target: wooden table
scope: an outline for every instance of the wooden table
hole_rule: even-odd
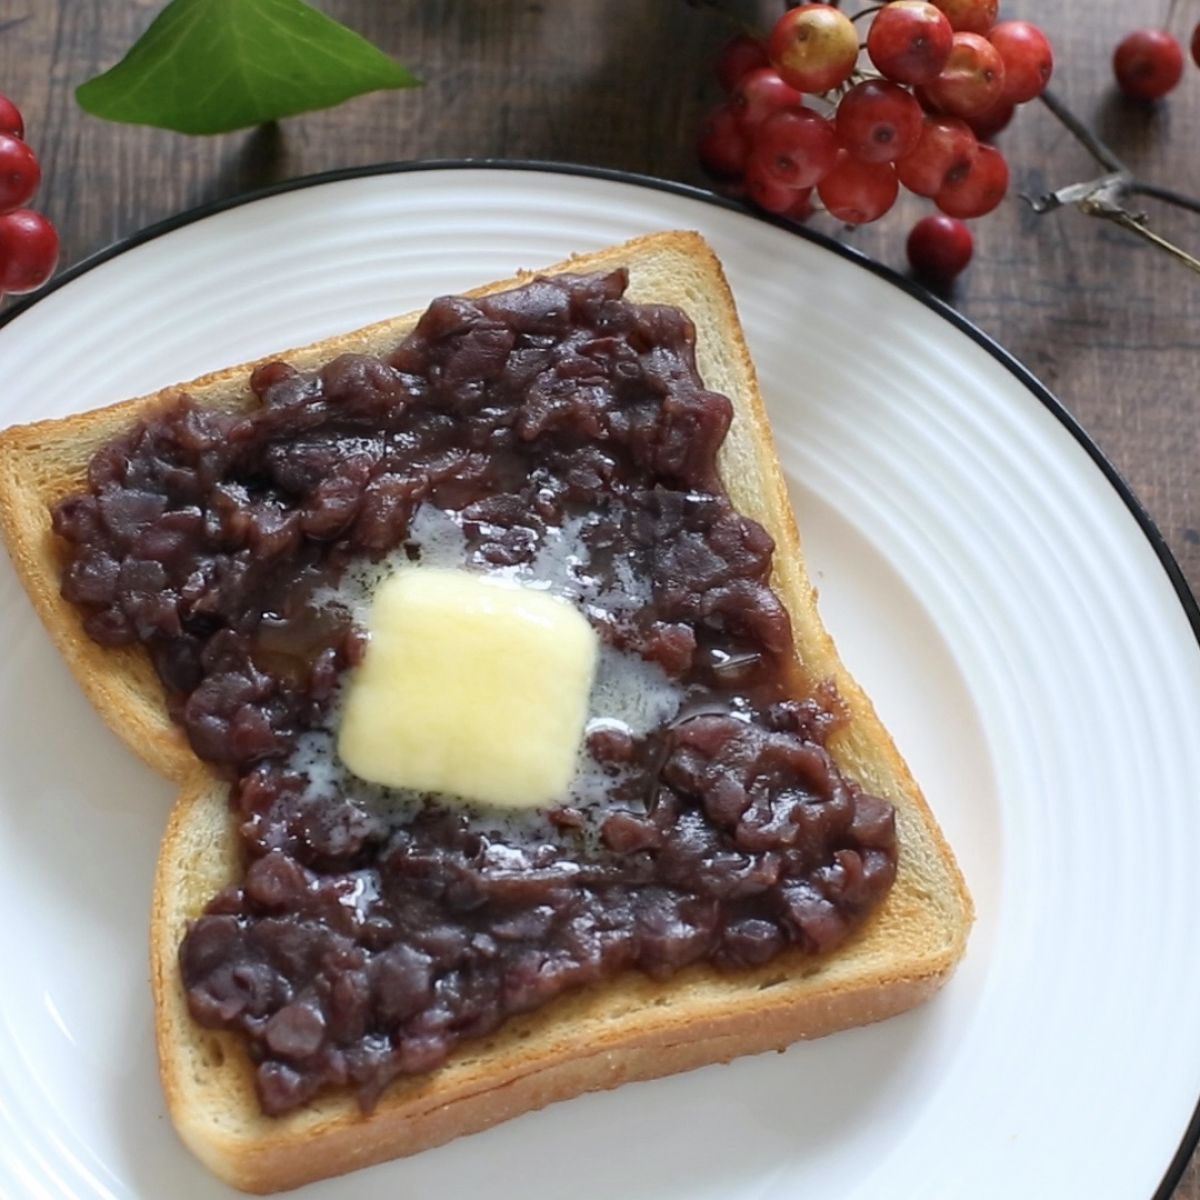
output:
[[[364,97],[343,107],[253,132],[202,140],[106,123],[83,115],[73,100],[73,87],[119,59],[164,0],[0,0],[0,88],[22,107],[46,176],[38,203],[59,225],[66,265],[178,211],[299,174],[390,160],[472,156],[535,158],[601,165],[703,183],[692,153],[696,123],[715,93],[707,69],[728,28],[718,15],[671,0],[326,0],[320,7],[371,37],[428,81],[422,90]],[[1081,421],[1142,499],[1195,590],[1200,590],[1200,419],[1195,382],[1200,335],[1200,278],[1123,232],[1070,211],[1037,218],[1014,198],[978,225],[976,259],[951,299],[960,310],[1027,364]],[[1057,50],[1056,89],[1074,110],[1091,122],[1140,173],[1200,196],[1200,71],[1189,63],[1184,81],[1165,105],[1133,107],[1114,96],[1109,65],[1112,47],[1139,20],[1163,19],[1167,0],[1132,7],[1122,0],[1003,0],[1003,15],[1032,17],[1047,29]],[[1034,104],[999,139],[1013,167],[1014,191],[1036,193],[1098,173],[1086,154],[1046,111]],[[851,239],[883,262],[903,266],[903,239],[918,207],[916,202]],[[1200,218],[1150,205],[1158,230],[1200,254]],[[780,1],[724,0],[727,11],[760,26],[782,8]],[[1185,36],[1200,15],[1198,0],[1179,2],[1176,33]],[[1176,1193],[1176,1200],[1200,1200],[1199,1159]]]

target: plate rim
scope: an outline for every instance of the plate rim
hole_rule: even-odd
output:
[[[1172,587],[1200,648],[1200,606],[1164,536],[1126,479],[1075,416],[1033,372],[989,334],[919,282],[824,233],[751,208],[744,203],[700,186],[633,171],[594,165],[524,158],[454,157],[382,162],[309,173],[193,206],[115,240],[72,265],[36,293],[25,296],[0,316],[0,331],[43,300],[104,263],[160,237],[223,212],[294,191],[361,178],[440,171],[497,170],[589,178],[641,187],[693,199],[784,230],[865,270],[924,305],[970,339],[1010,373],[1069,432],[1117,494],[1151,546]],[[1150,1200],[1170,1200],[1200,1142],[1200,1095],[1177,1150]]]

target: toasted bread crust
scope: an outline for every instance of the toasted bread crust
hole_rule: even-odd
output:
[[[777,546],[772,584],[791,614],[799,660],[810,677],[834,679],[851,717],[830,747],[845,773],[896,805],[901,857],[896,883],[878,910],[844,947],[820,960],[792,950],[760,968],[730,976],[701,964],[659,984],[635,973],[560,998],[536,1012],[509,1021],[495,1036],[459,1048],[442,1070],[394,1084],[367,1118],[347,1093],[328,1094],[283,1119],[263,1117],[254,1095],[250,1063],[238,1038],[201,1029],[190,1018],[178,972],[177,951],[187,922],[238,870],[238,852],[224,786],[198,762],[165,712],[161,688],[143,650],[106,651],[86,638],[78,612],[58,595],[60,558],[50,527],[48,505],[84,485],[90,456],[138,416],[186,391],[202,403],[233,407],[250,404],[249,363],[115,407],[0,433],[0,526],[30,598],[87,694],[113,729],[150,765],[182,786],[160,853],[151,926],[151,957],[161,1075],[170,1111],[183,1140],[219,1177],[248,1192],[277,1191],[427,1148],[572,1095],[718,1062],[891,1016],[927,998],[948,977],[963,953],[973,913],[957,864],[922,796],[869,700],[843,667],[819,614],[755,375],[720,264],[698,234],[665,232],[559,264],[544,273],[630,268],[630,298],[679,305],[697,324],[697,359],[707,386],[731,396],[736,416],[720,458],[721,472],[737,509],[765,525]],[[379,352],[409,332],[418,313],[277,356],[310,367],[348,350]],[[522,276],[471,292],[478,296],[517,285]]]

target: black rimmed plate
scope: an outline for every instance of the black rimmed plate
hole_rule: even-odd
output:
[[[512,164],[426,164],[323,176],[170,222],[69,273],[39,301],[8,313],[0,332],[0,425],[87,409],[423,305],[432,297],[659,229],[696,228],[712,241],[730,276],[767,399],[829,626],[915,771],[961,860],[980,912],[966,962],[936,1001],[899,1019],[787,1051],[564,1103],[434,1151],[310,1189],[314,1197],[459,1195],[613,1197],[969,1196],[1140,1196],[1175,1182],[1195,1135],[1187,1129],[1200,1084],[1200,959],[1191,925],[1200,897],[1192,856],[1200,841],[1200,664],[1196,608],[1157,534],[1096,450],[1034,379],[958,317],[900,279],[820,237],[754,218],[698,190],[601,172]],[[145,941],[151,877],[170,792],[118,746],[76,690],[5,563],[0,569],[0,613],[7,645],[0,685],[0,948],[0,1193],[34,1197],[210,1197],[228,1194],[180,1146],[166,1117],[154,1067]]]

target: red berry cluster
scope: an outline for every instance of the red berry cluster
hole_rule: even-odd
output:
[[[6,97],[0,94],[0,301],[5,293],[20,294],[33,291],[42,286],[52,275],[58,260],[59,240],[54,226],[41,214],[24,207],[33,197],[41,181],[41,169],[35,154],[24,139],[24,123],[19,109]]]
[[[1015,107],[1039,96],[1052,76],[1053,54],[1043,31],[1023,20],[996,24],[998,0],[894,0],[852,18],[831,4],[809,3],[785,12],[765,41],[741,35],[724,47],[715,72],[729,99],[707,118],[699,143],[700,161],[713,175],[740,182],[753,202],[766,211],[804,221],[814,210],[813,191],[829,214],[852,225],[875,221],[892,208],[901,186],[932,201],[954,221],[982,216],[996,208],[1008,189],[1009,171],[1002,154],[984,141],[1008,124]],[[939,256],[946,262],[962,262],[962,245],[970,256],[970,233],[952,226],[955,253]],[[871,68],[862,63],[858,19],[873,15],[864,44]]]
[[[1153,101],[1165,96],[1177,86],[1183,74],[1185,58],[1181,43],[1166,30],[1146,28],[1132,32],[1118,44],[1113,57],[1113,69],[1118,86],[1124,94],[1136,100]],[[1190,48],[1193,60],[1200,66],[1200,23],[1192,32]]]

